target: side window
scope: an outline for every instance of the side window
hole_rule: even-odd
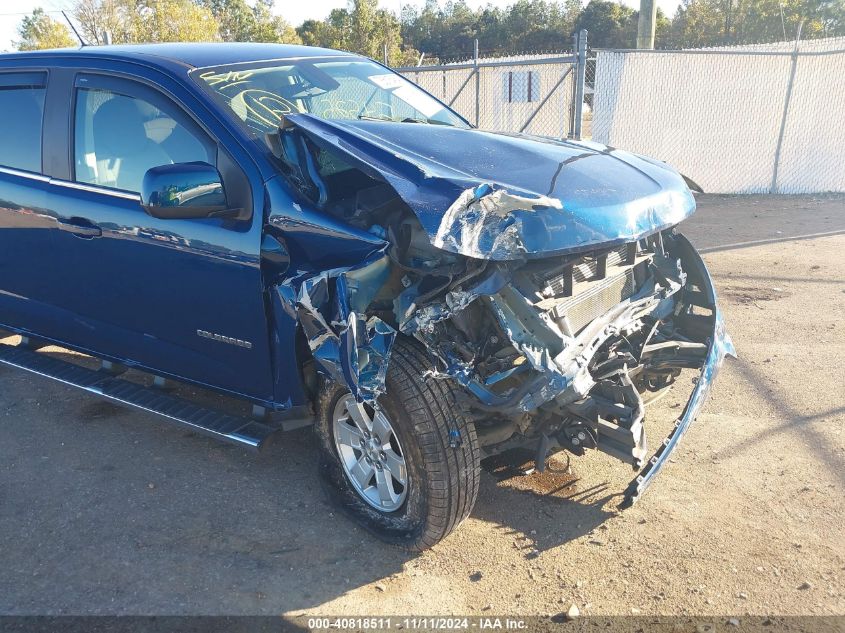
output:
[[[46,73],[16,73],[0,74],[0,148],[0,165],[13,168],[35,172],[41,172],[42,123],[46,88]]]
[[[147,169],[167,164],[198,161],[214,164],[214,155],[208,144],[203,142],[187,124],[186,117],[175,104],[168,107],[158,101],[153,102],[103,89],[78,88],[76,92],[74,148],[76,181],[138,192]]]

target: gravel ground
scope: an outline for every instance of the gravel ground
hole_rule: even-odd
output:
[[[740,359],[727,362],[705,409],[642,502],[620,514],[615,508],[632,471],[602,454],[553,462],[554,472],[517,477],[503,466],[484,473],[479,501],[470,519],[434,550],[414,556],[383,545],[339,515],[323,499],[313,465],[315,450],[309,429],[292,432],[257,457],[37,377],[0,367],[0,614],[558,614],[576,605],[582,614],[845,614],[845,368],[845,197],[705,197],[684,230],[706,255]],[[688,396],[689,375],[651,410],[652,446]]]

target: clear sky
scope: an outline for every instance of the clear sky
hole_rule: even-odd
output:
[[[67,9],[73,4],[73,0],[0,0],[0,51],[14,50],[13,41],[17,39],[17,28],[22,18],[37,7],[41,7],[46,11],[56,12],[62,9]],[[343,7],[347,4],[345,0],[276,0],[276,11],[295,26],[307,19],[324,19],[333,8]],[[420,6],[424,5],[424,0],[380,0],[380,5],[384,8],[398,13],[400,5],[415,4]],[[472,8],[489,4],[502,7],[512,4],[514,0],[466,0]],[[668,15],[672,16],[680,0],[658,0],[658,6]],[[626,4],[638,8],[640,0],[621,0]],[[62,19],[60,13],[51,13],[52,17]]]

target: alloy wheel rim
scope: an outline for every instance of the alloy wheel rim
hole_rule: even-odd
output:
[[[407,497],[408,485],[407,469],[403,451],[396,434],[384,411],[379,407],[357,402],[352,394],[347,394],[338,401],[333,414],[333,432],[335,444],[345,475],[356,491],[369,505],[383,512],[392,512],[401,507]]]

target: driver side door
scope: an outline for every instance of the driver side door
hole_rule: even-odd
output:
[[[261,212],[244,221],[218,218],[158,219],[146,214],[140,204],[141,181],[148,169],[168,164],[201,161],[224,171],[223,182],[231,208],[253,209],[252,193],[245,174],[202,126],[176,102],[147,83],[98,73],[77,73],[72,86],[72,114],[67,124],[72,167],[67,179],[51,178],[49,204],[57,216],[55,251],[55,303],[62,320],[56,337],[72,346],[165,375],[182,378],[262,401],[272,400],[271,371],[259,259]]]

